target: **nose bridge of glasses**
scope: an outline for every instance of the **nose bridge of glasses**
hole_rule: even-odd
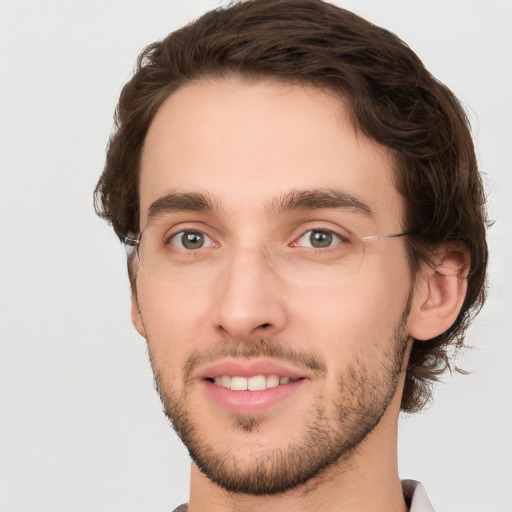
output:
[[[283,257],[279,253],[279,248],[273,239],[269,238],[260,238],[256,240],[244,242],[239,241],[231,246],[226,248],[222,257],[223,263],[220,267],[222,268],[221,273],[226,279],[234,279],[244,281],[253,281],[262,286],[264,282],[268,285],[272,279],[282,277],[285,265],[279,262]]]
[[[230,267],[239,263],[249,269],[260,269],[268,272],[274,270],[276,257],[275,258],[276,251],[272,239],[268,238],[257,241],[258,242],[251,244],[245,244],[239,243],[234,245],[232,249],[228,251],[229,255],[227,260]]]

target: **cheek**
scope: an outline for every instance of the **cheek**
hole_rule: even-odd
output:
[[[212,324],[209,320],[207,294],[203,288],[190,286],[180,288],[164,283],[155,283],[139,278],[137,284],[138,301],[146,332],[152,357],[160,361],[165,361],[167,365],[183,367],[183,358],[188,356],[193,348],[200,345],[206,340],[208,326]]]
[[[391,268],[387,264],[384,269],[377,266],[343,283],[303,290],[295,295],[291,303],[292,313],[297,329],[294,334],[303,333],[299,336],[308,344],[315,345],[328,362],[341,361],[345,367],[347,362],[363,357],[371,357],[386,349],[395,332],[397,325],[401,320],[410,290],[411,282],[407,264]]]

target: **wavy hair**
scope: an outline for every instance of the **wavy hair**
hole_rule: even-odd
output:
[[[146,134],[155,114],[166,98],[181,86],[207,78],[220,78],[233,74],[250,79],[265,79],[313,85],[335,92],[348,103],[354,125],[370,138],[392,149],[396,164],[395,185],[405,200],[405,230],[411,234],[406,243],[412,273],[442,243],[449,242],[464,246],[470,258],[466,297],[458,318],[446,332],[428,341],[414,341],[409,361],[401,407],[406,412],[418,411],[430,400],[433,383],[448,369],[452,369],[452,352],[462,348],[467,326],[484,301],[487,258],[485,196],[477,165],[470,127],[465,112],[452,92],[429,73],[414,52],[394,34],[369,22],[350,12],[320,0],[246,0],[208,12],[194,22],[172,33],[163,40],[150,45],[139,56],[134,76],[123,88],[116,111],[114,131],[109,143],[105,167],[95,191],[95,206],[97,213],[111,223],[117,235],[122,239],[128,232],[139,232],[138,174],[140,158]]]

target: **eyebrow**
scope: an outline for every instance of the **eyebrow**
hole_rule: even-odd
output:
[[[325,189],[301,190],[291,191],[281,196],[272,202],[270,206],[270,211],[273,215],[277,215],[288,212],[318,210],[323,209],[346,209],[373,219],[373,213],[369,205],[357,196],[338,189],[327,188]]]
[[[277,216],[284,213],[325,209],[346,209],[373,219],[373,212],[367,203],[357,196],[338,189],[326,188],[327,189],[293,190],[272,200],[267,208],[270,214]],[[218,202],[213,200],[209,194],[197,192],[176,192],[172,191],[155,200],[148,208],[148,219],[153,219],[168,213],[189,211],[207,213],[219,211]]]
[[[199,193],[191,193],[169,192],[169,193],[155,200],[148,208],[148,219],[152,219],[167,213],[190,211],[208,213],[217,209],[209,194]]]

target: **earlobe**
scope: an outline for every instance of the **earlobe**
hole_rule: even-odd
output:
[[[145,328],[143,323],[141,314],[137,299],[135,295],[136,294],[132,294],[131,301],[131,319],[134,326],[137,331],[142,337],[146,338]]]
[[[464,248],[445,247],[435,253],[433,261],[425,265],[417,277],[413,303],[408,324],[410,336],[418,340],[426,340],[431,339],[441,334],[450,328],[457,318],[462,307],[467,292],[467,277],[469,266],[469,256]]]

